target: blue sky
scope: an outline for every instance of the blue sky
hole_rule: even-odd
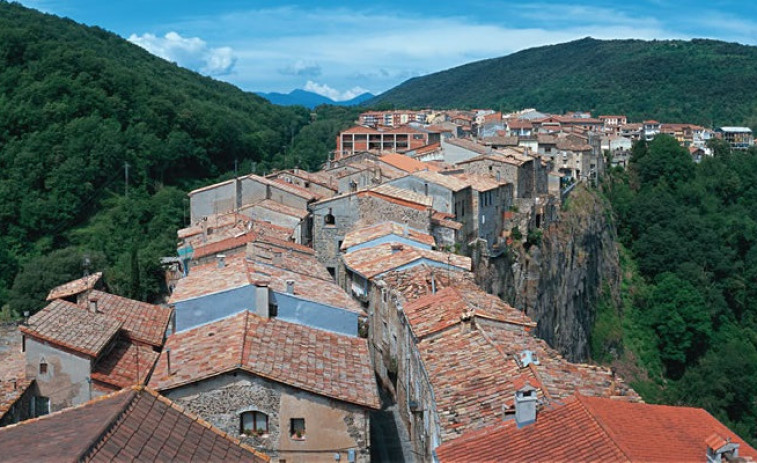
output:
[[[304,88],[337,99],[347,99],[365,91],[380,93],[412,77],[438,71],[477,60],[501,56],[530,47],[564,42],[588,36],[597,38],[684,39],[700,37],[757,45],[757,6],[751,1],[681,1],[649,0],[629,2],[571,1],[516,2],[491,0],[443,1],[337,1],[323,0],[308,2],[221,0],[209,1],[143,0],[115,2],[99,0],[20,0],[24,5],[90,25],[97,25],[142,46],[157,55],[199,72],[234,84],[245,90],[287,92],[295,88]]]

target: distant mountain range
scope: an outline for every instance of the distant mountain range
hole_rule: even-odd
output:
[[[706,39],[682,40],[600,40],[586,38],[568,43],[528,49],[507,56],[475,62],[432,74],[411,79],[369,101],[367,105],[449,108],[488,108],[511,110],[533,107],[543,111],[559,113],[572,110],[584,110],[607,114],[622,113],[634,120],[653,118],[671,122],[690,122],[705,125],[748,125],[757,127],[757,47]]]
[[[344,101],[336,101],[319,94],[300,89],[296,89],[287,94],[274,92],[268,93],[257,92],[258,95],[277,105],[287,106],[300,105],[312,109],[319,105],[324,104],[342,106],[352,106],[360,104],[375,97],[373,94],[366,92],[352,99]]]

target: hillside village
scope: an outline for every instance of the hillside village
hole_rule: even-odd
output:
[[[608,167],[627,165],[633,141],[669,134],[686,147],[694,160],[713,155],[707,140],[721,139],[737,150],[755,144],[750,128],[724,127],[713,130],[691,124],[631,123],[624,117],[578,112],[555,116],[530,109],[511,114],[494,111],[372,111],[361,114],[355,126],[337,135],[336,149],[317,173],[294,168],[265,175],[247,174],[189,192],[191,224],[177,232],[177,254],[163,259],[169,295],[164,305],[149,304],[110,294],[101,272],[50,289],[47,306],[1,337],[9,340],[0,356],[0,449],[40,432],[65,433],[67,417],[81,416],[99,430],[103,414],[125,410],[112,434],[90,431],[59,437],[79,459],[182,459],[228,459],[219,447],[241,459],[279,462],[324,461],[366,462],[379,457],[384,441],[371,432],[371,419],[389,408],[393,411],[405,459],[413,461],[524,461],[590,459],[609,461],[721,461],[757,457],[757,450],[702,409],[644,404],[639,395],[610,367],[570,362],[534,334],[537,324],[527,314],[481,288],[474,271],[483,257],[498,256],[517,246],[536,244],[541,230],[559,225],[561,206],[579,184],[594,184]],[[202,437],[190,443],[180,429],[197,429]],[[28,449],[17,460],[41,456]]]

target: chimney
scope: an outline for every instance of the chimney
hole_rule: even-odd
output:
[[[29,318],[30,316],[30,312],[28,311],[24,311],[23,314],[24,319],[23,320],[23,324],[24,326],[28,325]]]
[[[529,366],[532,362],[534,365],[539,365],[539,362],[535,352],[528,350],[522,350],[519,356],[519,360],[522,368]]]
[[[170,348],[166,348],[165,353],[166,353],[167,367],[167,371],[169,376],[172,375],[171,368],[171,358],[170,353],[171,355],[171,350]]]
[[[424,183],[424,195],[427,196],[428,196],[429,192],[428,194],[428,183]]]
[[[88,302],[89,308],[89,310],[93,313],[98,313],[98,299],[95,297],[90,297]]]
[[[739,457],[738,454],[739,444],[731,441],[730,437],[725,439],[717,433],[714,433],[705,440],[707,446],[706,457],[706,463],[720,463],[724,460],[730,462],[746,462],[747,460]]]
[[[527,383],[515,392],[515,418],[517,427],[520,428],[536,422],[537,406],[536,388]]]
[[[218,261],[218,268],[224,268],[225,266],[225,261],[226,255],[224,254],[217,254],[216,257]]]
[[[275,266],[280,266],[282,263],[282,252],[278,251],[274,251],[273,253],[272,264]]]
[[[289,294],[294,294],[294,289],[295,281],[293,280],[286,280],[286,293]]]
[[[408,229],[408,225],[405,223],[403,227],[403,236],[406,237],[407,237],[409,233]]]

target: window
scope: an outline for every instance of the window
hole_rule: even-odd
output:
[[[45,359],[41,359],[39,365],[39,373],[40,375],[44,375],[48,373],[48,365]]]
[[[32,418],[42,416],[50,413],[50,400],[48,397],[38,396],[33,398],[29,403],[30,409],[29,411]]]
[[[243,412],[240,417],[240,433],[248,435],[254,435],[252,434],[260,435],[267,434],[269,429],[268,426],[268,417],[266,414],[259,411],[250,411],[246,412]]]
[[[334,225],[335,223],[335,218],[333,214],[332,215],[332,210],[333,209],[329,208],[329,212],[324,217],[324,224],[327,225]]]
[[[290,421],[290,434],[293,439],[304,439],[305,435],[305,418],[292,418]]]

